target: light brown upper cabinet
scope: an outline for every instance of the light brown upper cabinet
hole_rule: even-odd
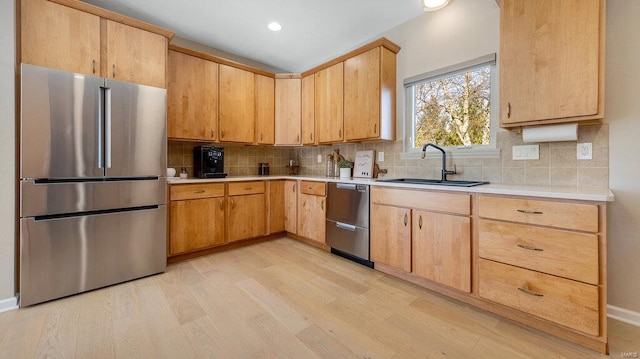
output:
[[[500,86],[500,118],[502,128],[534,124],[559,123],[602,118],[604,111],[604,68],[605,0],[536,0],[503,0],[501,5]]]
[[[344,89],[343,85],[344,71],[344,63],[340,62],[332,66],[319,71],[315,73],[315,118],[316,134],[318,137],[318,143],[326,143],[341,142],[344,140],[343,121],[343,113],[344,103],[343,99]]]
[[[303,77],[301,81],[301,89],[302,93],[301,97],[301,113],[302,111],[301,120],[301,130],[302,144],[307,145],[317,144],[317,139],[315,135],[315,119],[314,110],[315,112],[314,103],[315,79],[314,75],[308,75],[310,76]]]
[[[166,87],[167,42],[174,34],[168,31],[85,3],[73,1],[61,1],[64,5],[44,0],[21,0],[20,37],[20,61],[25,63],[90,75],[112,78],[123,81],[164,88]]]
[[[274,129],[275,124],[274,113],[275,109],[274,86],[274,79],[266,76],[255,74],[255,96],[256,118],[256,143],[258,144],[273,145],[275,140]]]
[[[107,77],[122,81],[164,88],[166,87],[166,77],[167,39],[163,36],[109,20],[106,22],[107,54]]]
[[[100,17],[82,11],[58,4],[43,0],[21,0],[21,62],[35,65],[80,73],[89,75],[100,76]]]
[[[344,126],[347,141],[379,139],[388,140],[395,140],[396,63],[396,54],[385,47],[380,46],[366,52],[350,58],[344,61]]]
[[[297,145],[301,144],[301,78],[275,78],[275,85],[276,102],[275,111],[275,118],[276,136],[275,143],[279,145]]]
[[[255,84],[254,73],[230,66],[219,64],[219,141],[226,142],[253,143],[255,131]]]
[[[215,141],[217,137],[218,113],[218,64],[201,58],[170,50],[168,64],[168,78],[167,101],[168,109],[167,116],[168,138],[210,141]]]

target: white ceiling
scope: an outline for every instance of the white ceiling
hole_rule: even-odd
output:
[[[423,13],[419,0],[189,0],[185,1],[167,0],[84,0],[89,3],[175,31],[176,36],[291,72],[301,72],[351,50],[377,37],[384,32]],[[277,20],[282,26],[282,31],[274,32],[267,29],[267,23]]]

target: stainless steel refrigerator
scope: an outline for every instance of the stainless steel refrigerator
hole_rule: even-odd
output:
[[[26,306],[161,272],[166,269],[166,177],[166,90],[96,77],[22,64],[21,69],[20,190],[20,306]]]

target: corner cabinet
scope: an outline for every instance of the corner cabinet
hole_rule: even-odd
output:
[[[366,52],[350,58],[344,61],[344,125],[346,141],[373,140],[395,140],[396,70],[396,54],[382,45]]]
[[[502,0],[500,12],[500,107],[500,122],[503,127],[569,122],[585,120],[602,119],[604,112],[604,94],[605,0]]]
[[[241,69],[221,64],[219,66],[219,134],[218,139],[222,142],[234,142],[250,144],[254,142],[255,128],[255,82],[254,73]]]
[[[285,216],[284,221],[285,231],[293,234],[297,234],[297,199],[298,181],[292,180],[286,180],[284,186],[284,214]]]
[[[176,51],[170,50],[168,64],[167,117],[167,136],[171,139],[179,139],[213,141],[217,140],[218,110],[218,64],[210,61]]]
[[[301,137],[303,145],[310,145],[317,144],[317,139],[315,133],[315,101],[314,97],[315,87],[315,79],[314,75],[308,75],[310,76],[303,77],[301,81]]]
[[[255,120],[256,132],[256,143],[260,145],[273,145],[275,141],[275,86],[274,79],[263,75],[255,74],[255,98],[256,116]]]

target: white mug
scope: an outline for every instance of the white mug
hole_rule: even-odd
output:
[[[174,177],[176,173],[176,169],[174,168],[167,168],[167,177]]]

